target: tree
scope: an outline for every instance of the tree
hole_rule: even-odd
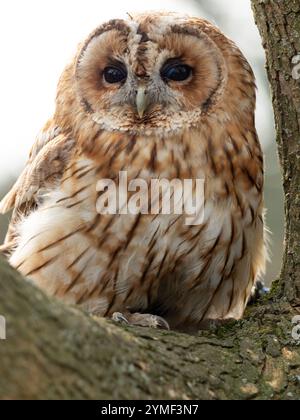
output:
[[[300,50],[300,4],[298,0],[252,0],[253,9],[267,55],[267,68],[272,89],[280,159],[282,164],[285,196],[286,226],[285,253],[281,275],[268,298],[248,310],[245,319],[210,331],[199,332],[196,336],[118,326],[109,321],[90,317],[77,309],[67,307],[48,297],[20,277],[4,260],[0,260],[0,313],[7,318],[7,341],[0,341],[0,397],[10,399],[76,398],[99,399],[111,398],[130,399],[138,398],[165,399],[294,399],[299,398],[300,368],[300,356],[299,347],[292,337],[292,318],[300,312],[300,97],[300,84],[297,78],[297,54]],[[299,330],[294,327],[295,339]]]
[[[257,24],[260,30],[267,57],[267,70],[273,94],[273,101],[277,133],[277,140],[280,158],[283,169],[283,183],[286,200],[285,201],[286,228],[284,261],[280,285],[282,287],[281,294],[286,296],[292,304],[299,308],[300,290],[300,79],[300,19],[300,2],[295,0],[256,1],[252,1]]]

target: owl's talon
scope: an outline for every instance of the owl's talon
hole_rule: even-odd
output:
[[[129,323],[129,322],[125,316],[121,313],[119,312],[115,312],[112,316],[112,320],[115,322],[122,324],[124,324],[128,325]]]
[[[157,319],[157,323],[158,321],[157,327],[161,329],[168,330],[169,332],[170,328],[170,327],[168,323],[164,318],[160,317],[156,317]]]
[[[126,312],[126,315],[119,312],[115,312],[112,316],[112,321],[121,324],[151,328],[157,329],[170,330],[170,327],[167,321],[162,317],[150,314],[145,314],[137,313],[131,314]]]
[[[132,314],[130,317],[130,324],[132,325],[151,328],[157,329],[170,330],[170,327],[167,321],[163,318],[159,316],[149,314],[145,314],[135,313],[137,314]]]

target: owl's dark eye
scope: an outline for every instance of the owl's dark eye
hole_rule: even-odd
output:
[[[176,63],[178,64],[168,64],[164,66],[161,72],[161,75],[164,80],[179,81],[177,82],[188,80],[192,73],[192,69],[189,65],[180,64]]]
[[[112,84],[124,82],[127,78],[127,73],[126,69],[119,67],[113,66],[109,66],[104,69],[104,78],[107,83]]]

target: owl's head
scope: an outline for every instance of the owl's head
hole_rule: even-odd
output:
[[[111,131],[127,131],[139,133],[146,133],[155,130],[175,130],[199,123],[202,116],[210,112],[224,99],[230,70],[230,55],[235,56],[235,47],[220,31],[205,21],[171,14],[152,13],[130,17],[126,20],[114,20],[104,24],[94,31],[80,48],[73,67],[76,97],[82,111],[101,127]],[[249,75],[250,68],[244,70]]]

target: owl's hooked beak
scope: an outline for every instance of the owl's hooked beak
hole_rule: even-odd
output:
[[[148,95],[146,86],[140,86],[138,89],[136,99],[136,105],[138,114],[141,120],[143,118],[147,109],[149,105],[149,97]]]

